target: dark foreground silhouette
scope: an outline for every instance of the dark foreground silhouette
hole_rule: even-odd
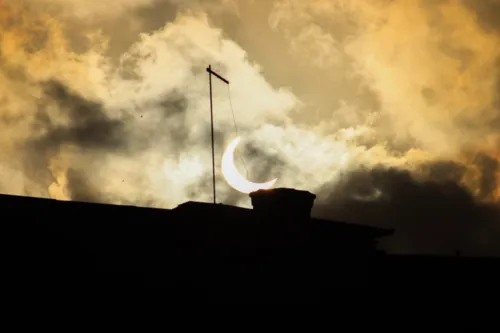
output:
[[[251,193],[253,209],[193,202],[185,203],[172,210],[167,210],[61,201],[0,195],[2,216],[0,233],[3,286],[11,291],[46,290],[56,293],[70,293],[75,291],[149,288],[169,295],[169,300],[222,302],[314,302],[329,299],[333,290],[340,288],[403,287],[413,284],[455,288],[458,283],[464,283],[470,275],[479,276],[484,283],[498,281],[497,260],[456,258],[409,257],[389,256],[376,250],[377,239],[390,236],[392,231],[363,226],[309,218],[315,196],[308,192],[284,189]]]

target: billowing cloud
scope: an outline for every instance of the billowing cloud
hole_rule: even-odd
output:
[[[2,192],[76,200],[163,207],[172,207],[187,200],[211,200],[210,135],[207,64],[232,82],[229,87],[214,79],[216,154],[219,161],[226,144],[237,135],[244,137],[237,151],[237,166],[255,182],[279,176],[278,185],[309,190],[318,194],[318,215],[395,228],[398,232],[387,248],[399,252],[450,252],[459,247],[472,253],[495,253],[492,238],[498,225],[493,217],[499,196],[497,183],[499,140],[498,66],[500,29],[496,23],[499,1],[489,0],[476,5],[469,1],[367,0],[182,1],[166,0],[93,1],[31,0],[22,4],[13,0],[0,1],[0,149],[0,184]],[[225,203],[248,206],[250,200],[229,188],[217,172],[219,197]]]

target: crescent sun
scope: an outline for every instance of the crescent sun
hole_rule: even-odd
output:
[[[255,183],[248,180],[240,174],[236,167],[234,163],[234,152],[237,146],[240,141],[240,137],[237,137],[229,144],[224,153],[222,159],[222,172],[225,179],[229,185],[238,191],[246,194],[262,189],[270,189],[274,185],[277,180],[277,178],[271,180],[264,183]]]

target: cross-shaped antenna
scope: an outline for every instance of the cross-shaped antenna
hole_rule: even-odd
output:
[[[229,81],[225,79],[218,74],[213,71],[212,72],[211,65],[209,65],[206,70],[208,72],[209,76],[209,81],[210,101],[210,105],[211,127],[211,138],[212,152],[212,156],[213,190],[213,201],[215,205],[216,203],[216,189],[215,166],[215,158],[214,139],[214,135],[213,114],[213,110],[212,87],[212,75],[216,76],[218,78],[225,83],[229,85]]]

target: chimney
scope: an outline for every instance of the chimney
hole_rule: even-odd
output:
[[[311,212],[316,195],[309,192],[287,188],[275,188],[277,189],[265,190],[260,190],[250,193],[251,202],[254,210],[257,213],[272,217],[278,217],[290,219],[311,219]]]

